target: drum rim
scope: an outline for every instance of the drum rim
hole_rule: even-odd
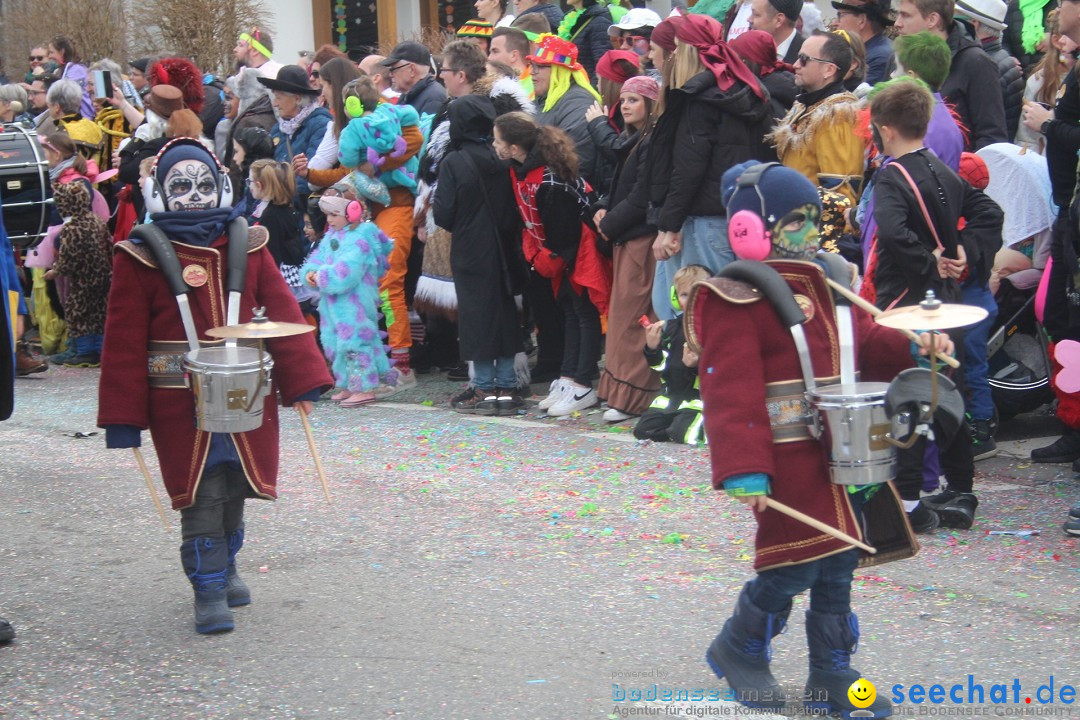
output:
[[[884,397],[889,387],[889,383],[870,381],[859,381],[855,383],[846,385],[841,383],[819,386],[807,393],[812,397],[822,397],[827,399],[833,401],[843,398],[864,398],[879,395]],[[863,392],[836,392],[836,388],[858,388],[861,386],[874,386],[880,389]]]
[[[39,183],[43,191],[43,197],[40,203],[38,225],[40,232],[36,234],[9,235],[9,240],[19,247],[30,247],[46,236],[47,232],[49,215],[48,209],[52,202],[52,188],[51,179],[48,174],[48,162],[37,138],[39,134],[36,128],[27,128],[14,123],[10,125],[3,125],[0,134],[0,141],[7,135],[26,137],[28,141],[34,157],[33,166],[37,168]]]
[[[263,349],[261,363],[257,354],[259,350],[253,347],[239,345],[237,346],[206,347],[190,351],[184,354],[183,364],[186,369],[197,370],[216,368],[242,368],[246,370],[257,370],[261,367],[273,367],[273,356]],[[211,358],[226,351],[234,351],[239,354],[245,354],[252,353],[256,354],[251,360],[247,361],[226,363],[201,360],[198,356],[201,352]]]

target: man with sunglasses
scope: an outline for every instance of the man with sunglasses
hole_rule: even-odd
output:
[[[843,87],[843,80],[853,60],[852,48],[843,37],[832,33],[818,31],[805,40],[795,62],[796,86],[802,91],[791,110],[768,137],[775,145],[779,158],[784,165],[800,172],[817,186],[843,194],[857,207],[864,168],[864,141],[856,132],[860,101]]]
[[[400,103],[411,105],[421,116],[425,113],[434,115],[439,111],[447,97],[446,89],[438,83],[432,73],[433,61],[431,54],[427,47],[417,42],[406,41],[395,46],[389,57],[382,61],[381,65],[386,67],[392,88],[402,94]]]

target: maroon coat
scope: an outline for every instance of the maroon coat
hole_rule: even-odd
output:
[[[211,434],[195,429],[195,394],[178,384],[178,354],[188,350],[177,302],[147,247],[124,240],[116,246],[107,315],[99,393],[98,426],[127,425],[150,430],[174,510],[192,506],[209,450]],[[264,228],[251,228],[245,290],[241,296],[240,323],[250,321],[255,307],[266,306],[268,318],[278,322],[304,323],[299,307],[265,245],[268,238]],[[188,294],[200,340],[213,343],[204,331],[226,324],[226,310],[227,236],[223,236],[206,248],[174,243],[182,269],[197,264],[206,271],[206,281]],[[273,380],[286,406],[309,391],[331,386],[333,382],[312,333],[268,340],[265,347],[275,359]],[[275,499],[279,456],[277,397],[272,393],[265,400],[263,425],[255,431],[231,434],[245,473],[254,492],[262,498]],[[199,273],[189,273],[186,277],[198,278]],[[166,349],[175,354],[157,354]]]
[[[786,381],[803,381],[793,338],[770,303],[747,284],[725,279],[714,279],[698,285],[686,311],[687,339],[692,348],[700,348],[699,375],[714,487],[721,490],[727,477],[760,472],[770,476],[770,496],[854,537],[866,540],[855,519],[846,487],[831,483],[824,444],[799,429],[805,426],[795,421],[788,435],[774,435],[765,393],[772,390],[774,415],[788,409],[788,417],[794,417],[798,398],[785,407],[774,391]],[[819,385],[839,382],[839,340],[832,296],[820,267],[811,262],[769,261],[787,281],[809,320],[803,325]],[[849,545],[770,508],[758,514],[755,571],[805,562],[850,549]],[[889,379],[913,364],[907,339],[899,332],[874,324],[866,313],[855,308],[856,366],[875,379]],[[869,542],[879,548],[878,562],[912,555],[915,542],[892,484],[879,490],[867,515],[891,527],[877,528]]]

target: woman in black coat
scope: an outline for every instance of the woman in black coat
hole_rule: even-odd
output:
[[[645,314],[655,321],[651,300],[651,290],[656,264],[652,251],[652,243],[656,236],[656,228],[646,221],[645,183],[638,183],[654,119],[655,106],[659,97],[659,85],[647,75],[630,78],[623,86],[620,102],[626,129],[620,136],[616,151],[619,158],[610,194],[594,206],[593,220],[605,242],[612,246],[613,278],[605,348],[605,365],[598,387],[598,395],[607,401],[610,409],[603,414],[607,422],[620,422],[642,414],[660,391],[660,380],[644,358],[645,331],[638,321]]]
[[[461,359],[474,362],[474,384],[451,402],[459,412],[489,415],[514,415],[524,404],[517,391],[514,357],[522,348],[520,327],[514,295],[522,291],[524,272],[519,250],[520,222],[507,164],[500,160],[490,144],[496,112],[489,97],[469,94],[449,104],[450,146],[439,167],[439,180],[432,203],[434,223],[452,234],[450,258],[458,304],[458,333]]]
[[[665,90],[663,111],[657,122],[646,158],[645,174],[649,185],[649,220],[659,231],[652,249],[658,262],[653,288],[653,307],[660,319],[671,319],[670,289],[675,271],[689,264],[703,265],[715,273],[735,258],[727,239],[727,218],[720,188],[723,175],[732,165],[762,157],[771,118],[767,92],[730,47],[720,39],[723,30],[718,22],[705,15],[687,15],[676,27],[676,49],[670,61],[670,86]]]

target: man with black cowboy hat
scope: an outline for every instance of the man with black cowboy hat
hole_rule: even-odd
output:
[[[787,63],[794,64],[802,47],[804,38],[798,31],[796,27],[799,20],[803,4],[801,0],[753,0],[751,10],[750,21],[751,29],[767,32],[772,36],[777,48],[777,57]]]
[[[399,103],[411,105],[420,114],[428,113],[433,115],[438,113],[447,97],[446,89],[437,82],[432,73],[434,64],[430,51],[420,43],[408,41],[398,44],[381,64],[386,67],[393,89],[402,93]]]
[[[865,82],[872,86],[890,78],[895,68],[895,61],[892,43],[884,34],[887,27],[892,26],[890,0],[847,0],[840,2],[834,0],[831,4],[837,11],[837,26],[845,32],[859,36],[866,48],[866,71]]]

